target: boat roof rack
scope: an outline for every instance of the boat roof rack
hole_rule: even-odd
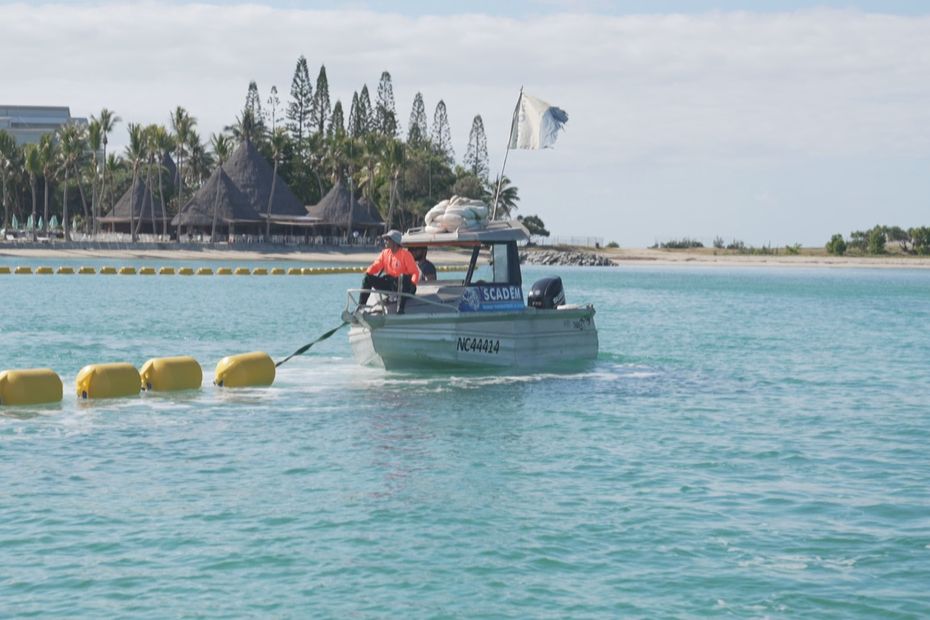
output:
[[[494,221],[486,223],[483,227],[471,229],[461,228],[453,232],[426,232],[424,227],[410,229],[403,235],[402,242],[403,246],[436,245],[445,245],[472,246],[487,243],[504,243],[512,241],[530,241],[530,233],[517,219],[508,221]]]

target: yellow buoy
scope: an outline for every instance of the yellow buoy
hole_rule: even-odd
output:
[[[271,275],[285,275],[286,271],[282,268],[278,267],[271,269]]]
[[[275,365],[269,354],[262,352],[253,352],[225,357],[217,364],[214,382],[217,386],[230,388],[260,386],[267,386],[273,383],[275,376]]]
[[[108,266],[100,267],[99,274],[106,275],[112,275],[117,273],[117,271],[114,267]]]
[[[177,274],[186,276],[193,275],[194,273],[193,269],[189,267],[183,267],[178,270]]]
[[[156,273],[155,269],[152,267],[144,267],[140,268],[138,273],[141,275],[155,275]]]
[[[49,274],[53,274],[54,272],[53,268],[48,266],[39,266],[36,270],[35,274],[41,274],[45,275]]]
[[[197,268],[196,275],[213,275],[213,271],[212,268],[206,267]]]
[[[33,272],[32,271],[31,267],[27,266],[17,266],[15,269],[14,273],[17,274],[30,274]]]
[[[11,272],[10,268],[7,266],[0,266],[0,274],[10,274]]]
[[[83,266],[78,269],[78,274],[96,274],[96,269],[93,267],[87,266]]]
[[[118,273],[121,275],[135,275],[137,270],[133,267],[121,267]]]
[[[247,268],[243,267],[239,267],[235,269],[234,274],[237,275],[250,275],[251,271]]]
[[[252,275],[268,275],[268,270],[265,268],[256,268],[252,271]]]
[[[107,364],[92,364],[80,369],[75,382],[77,397],[85,399],[125,397],[139,394],[141,387],[141,379],[138,371],[129,363],[109,363]]]
[[[0,372],[0,405],[28,405],[58,402],[62,400],[63,388],[61,379],[52,369],[38,369],[8,370]]]
[[[75,272],[73,268],[69,266],[60,266],[57,270],[58,275],[59,274],[74,274]]]
[[[292,267],[287,270],[287,274],[290,275],[301,275],[303,269],[295,267]]]
[[[140,373],[142,390],[171,391],[197,389],[201,387],[203,375],[201,367],[195,359],[189,356],[180,356],[176,357],[156,358],[147,361],[142,367]]]
[[[316,275],[317,272],[315,268],[304,267],[303,269],[302,267],[302,274],[305,275]]]
[[[233,273],[231,269],[227,267],[221,267],[216,270],[216,275],[230,275]]]
[[[162,267],[158,270],[159,275],[174,275],[176,270],[172,267]]]

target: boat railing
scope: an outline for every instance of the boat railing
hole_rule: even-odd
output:
[[[399,310],[401,298],[413,299],[420,303],[437,307],[447,312],[450,311],[458,312],[458,304],[446,302],[436,301],[423,296],[418,296],[414,294],[397,291],[388,291],[377,289],[370,289],[359,288],[355,289],[348,289],[346,305],[344,310],[350,314],[359,306],[358,299],[355,294],[367,293],[378,296],[379,302],[386,310],[391,298],[396,298],[396,306],[395,310]]]

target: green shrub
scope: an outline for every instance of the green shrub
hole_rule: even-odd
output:
[[[608,248],[616,249],[620,247],[619,244],[615,241],[611,241],[605,246]]]
[[[847,250],[847,245],[842,235],[840,234],[834,234],[825,246],[828,253],[833,255],[840,256],[844,255]]]

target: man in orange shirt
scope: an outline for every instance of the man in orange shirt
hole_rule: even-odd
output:
[[[402,234],[397,230],[390,230],[381,237],[385,243],[385,248],[368,268],[361,288],[388,291],[398,291],[398,277],[402,282],[401,286],[404,293],[415,294],[419,278],[419,271],[416,262],[410,252],[401,246]],[[359,297],[359,306],[366,306],[370,293],[366,291],[361,293]],[[399,313],[403,314],[407,299],[401,296]],[[382,271],[386,275],[378,275]]]

